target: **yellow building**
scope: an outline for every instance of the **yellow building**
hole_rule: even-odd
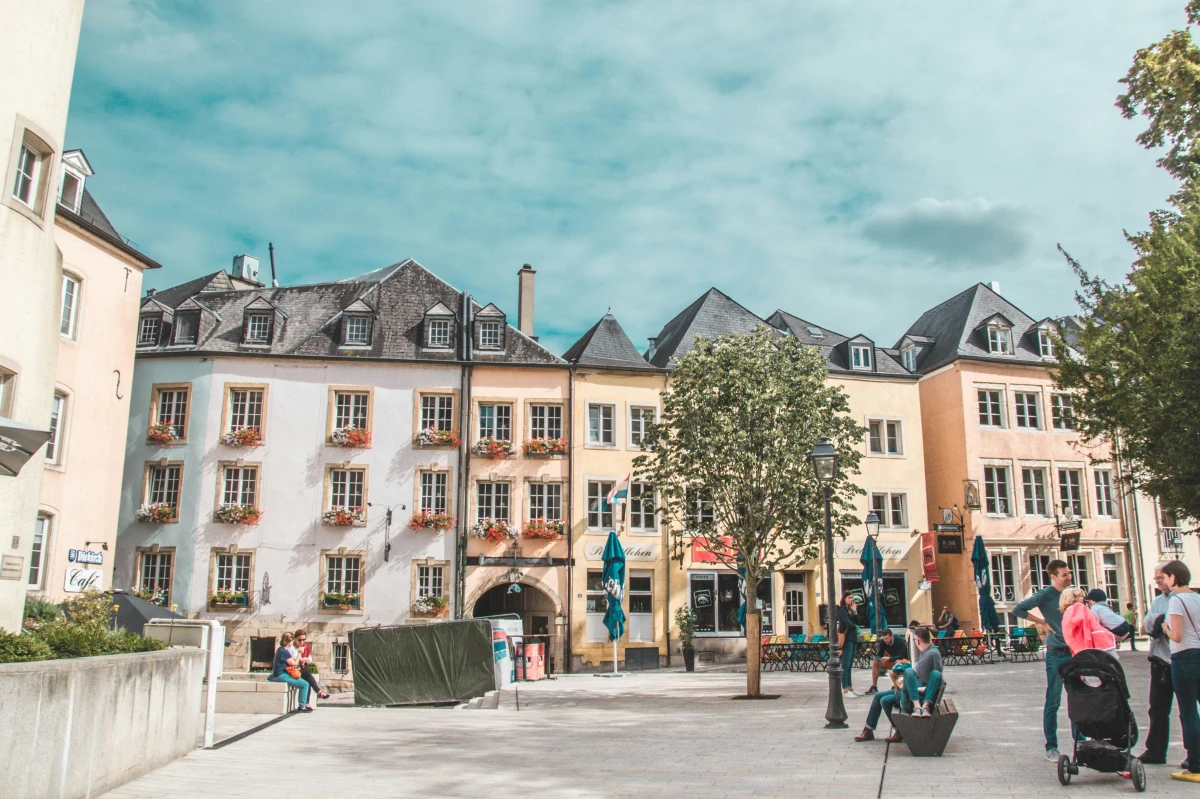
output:
[[[617,643],[617,659],[628,668],[651,667],[667,663],[670,622],[668,599],[672,592],[667,557],[669,552],[668,539],[649,502],[641,502],[646,487],[635,480],[630,483],[628,501],[611,506],[606,499],[613,487],[631,476],[648,425],[659,418],[667,371],[651,365],[640,355],[616,319],[608,313],[563,355],[573,367],[571,540],[574,565],[570,635],[573,670],[586,670],[612,664],[613,652],[603,620],[606,604],[600,579],[604,546],[610,531],[617,530],[626,554],[626,632]]]

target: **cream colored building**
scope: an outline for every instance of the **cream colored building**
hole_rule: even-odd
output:
[[[94,170],[80,149],[63,154],[55,221],[55,238],[62,255],[62,312],[59,321],[58,361],[51,413],[51,440],[48,446],[27,578],[29,590],[58,603],[86,589],[111,588],[126,434],[128,424],[143,271],[161,266],[138,251],[119,234],[85,185]]]
[[[0,426],[7,420],[45,430],[51,419],[62,305],[62,272],[54,235],[54,201],[84,0],[40,0],[39,2],[5,2],[0,40],[0,150],[7,156],[0,192],[0,258],[4,307],[0,315]],[[16,476],[0,475],[0,629],[19,630],[26,591],[44,460],[40,448]]]

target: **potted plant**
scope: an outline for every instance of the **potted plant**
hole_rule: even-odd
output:
[[[154,589],[146,587],[142,587],[134,590],[134,595],[148,602],[162,607],[166,607],[167,599],[167,591],[164,589]]]
[[[425,614],[438,615],[443,615],[447,612],[449,605],[448,601],[444,598],[440,596],[430,595],[426,595],[417,598],[413,605],[414,611]]]
[[[331,434],[331,441],[336,446],[348,448],[362,449],[370,447],[372,439],[371,431],[361,428],[350,426],[334,429]]]
[[[428,511],[420,511],[414,514],[409,523],[410,529],[419,530],[447,530],[453,527],[456,519],[453,515]]]
[[[234,429],[222,436],[220,440],[223,445],[241,448],[254,448],[259,446],[264,442],[260,432],[257,428],[244,427]]]
[[[694,646],[696,615],[690,607],[682,606],[676,609],[675,620],[679,633],[681,649],[683,654],[685,668],[686,672],[695,672],[695,651]]]
[[[172,442],[178,438],[175,429],[172,425],[165,423],[158,423],[149,425],[147,436],[148,440],[156,443],[165,444]]]
[[[244,591],[218,590],[213,593],[210,600],[210,604],[217,607],[244,607],[248,605],[248,593]]]
[[[348,593],[326,592],[322,594],[322,603],[325,608],[332,608],[345,610],[354,609],[359,606],[359,594],[355,593]]]
[[[415,438],[415,443],[422,447],[446,447],[451,448],[458,447],[461,441],[458,432],[453,430],[441,430],[433,428],[427,428],[418,432]]]
[[[248,505],[227,504],[219,506],[214,513],[215,520],[222,523],[253,526],[258,524],[262,513],[261,509]]]
[[[477,521],[471,528],[470,532],[472,536],[485,540],[491,543],[495,543],[517,538],[517,529],[506,520],[488,519],[484,518]]]
[[[550,457],[569,454],[569,446],[566,438],[558,438],[545,437],[528,439],[524,442],[523,447],[526,455],[533,457]]]
[[[563,520],[548,520],[541,517],[527,521],[523,526],[522,535],[527,538],[549,540],[556,540],[561,537],[563,530]]]
[[[160,503],[151,503],[142,505],[136,512],[138,521],[148,523],[172,523],[177,521],[177,510],[176,506],[166,503],[158,502]]]
[[[475,443],[474,452],[478,455],[492,459],[500,459],[510,457],[513,453],[513,443],[509,440],[498,439],[491,437],[482,437]]]

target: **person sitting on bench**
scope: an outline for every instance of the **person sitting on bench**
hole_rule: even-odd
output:
[[[874,693],[866,721],[866,725],[860,735],[855,737],[856,742],[874,741],[874,731],[879,721],[881,713],[886,713],[890,722],[894,710],[901,704],[902,689],[898,687],[893,689]],[[884,740],[890,743],[899,743],[904,740],[898,731],[893,731],[892,735]],[[898,665],[896,669],[903,668]],[[928,639],[928,631],[925,632]],[[893,680],[895,675],[893,669]]]
[[[885,670],[891,677],[894,688],[898,687],[898,679],[891,670],[896,664],[908,662],[908,655],[907,646],[903,639],[896,636],[889,627],[881,631],[878,639],[875,644],[875,650],[872,662],[871,686],[866,693],[871,695],[878,692],[877,684],[880,676]]]
[[[928,629],[914,629],[915,643],[919,653],[915,664],[911,666],[902,666],[899,671],[903,678],[901,705],[904,712],[910,713],[915,717],[931,717],[933,708],[932,706],[942,682],[943,665],[940,652],[937,647],[933,646]],[[923,698],[920,692],[921,688],[926,690]]]

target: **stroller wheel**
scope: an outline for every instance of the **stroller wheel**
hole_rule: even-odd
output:
[[[1071,778],[1071,760],[1069,756],[1065,755],[1060,755],[1057,766],[1057,773],[1059,781],[1063,785],[1069,785]]]
[[[1131,768],[1131,780],[1136,791],[1143,792],[1146,790],[1146,775],[1143,763],[1134,757]]]

